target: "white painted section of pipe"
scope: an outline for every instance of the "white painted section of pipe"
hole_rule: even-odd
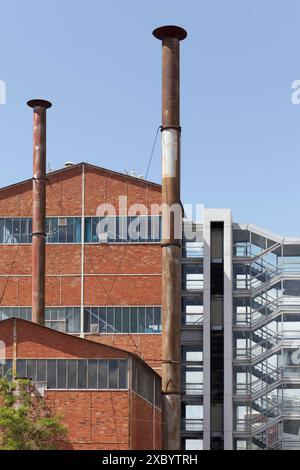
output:
[[[162,177],[176,177],[176,164],[178,152],[178,131],[174,129],[166,129],[162,131]]]

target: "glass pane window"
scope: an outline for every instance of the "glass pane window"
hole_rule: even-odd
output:
[[[31,243],[32,224],[30,218],[0,218],[0,244],[6,244]]]
[[[50,217],[46,219],[46,241],[49,243],[81,243],[81,217]]]
[[[203,289],[203,265],[201,264],[183,264],[182,271],[182,288],[185,290],[190,291],[195,290],[199,290]]]
[[[11,381],[12,377],[13,361],[11,360],[7,360],[4,362],[0,362],[0,379],[2,378],[6,378]],[[17,373],[18,375],[18,370]]]
[[[150,334],[161,333],[161,307],[150,307],[146,306],[134,307],[85,307],[84,312],[84,332],[87,333],[114,334],[131,333]]]
[[[128,389],[128,363],[127,359],[88,359],[90,360],[82,359],[75,360],[53,359],[44,360],[36,359],[19,359],[17,362],[17,375],[21,378],[29,378],[34,382],[46,382],[47,389]],[[12,366],[12,361],[6,361],[6,364],[0,366],[0,379]]]
[[[32,318],[31,307],[0,307],[0,321],[3,320],[13,317],[20,318],[26,320],[31,321]]]
[[[49,243],[81,243],[81,217],[46,217],[46,241]],[[28,244],[32,242],[32,218],[0,218],[0,244]]]
[[[80,333],[80,307],[46,307],[45,312],[45,326],[54,329],[58,331],[70,333]]]
[[[104,217],[85,217],[85,243],[151,243],[160,242],[161,238],[161,216],[119,216],[111,217],[108,216]]]
[[[203,323],[203,296],[201,292],[201,295],[193,296],[186,296],[182,297],[182,324],[192,326],[196,326]]]

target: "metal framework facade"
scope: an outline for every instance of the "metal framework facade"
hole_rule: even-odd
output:
[[[226,221],[227,214],[218,209],[204,210],[204,223],[196,225],[197,239],[193,242],[185,241],[183,249],[182,272],[182,447],[186,449],[212,449],[214,438],[219,437],[223,449],[246,450],[300,449],[300,239],[282,238],[251,225],[240,225],[232,223],[227,235],[224,230],[223,248],[224,252],[224,298],[221,313],[223,319],[216,328],[216,312],[209,295],[215,281],[209,266],[213,257],[211,242],[210,223],[215,220]],[[213,356],[211,338],[215,329],[222,336],[223,360],[223,399],[222,418],[215,413],[213,401],[213,375],[218,366]],[[226,269],[226,256],[230,262]]]

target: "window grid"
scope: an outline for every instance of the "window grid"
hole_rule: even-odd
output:
[[[115,217],[85,217],[85,242],[88,243],[159,243],[161,240],[161,233],[162,229],[161,216],[117,216]],[[46,217],[46,243],[81,243],[81,217]],[[0,244],[30,244],[32,241],[32,218],[0,218]]]
[[[12,378],[12,375],[13,361],[9,359],[2,363],[0,361],[0,379],[2,378],[6,378],[9,380],[13,379]]]
[[[28,378],[35,382],[47,382],[47,389],[99,389],[103,390],[122,389],[126,390],[128,387],[128,363],[127,359],[47,359],[19,359],[17,362],[17,377]],[[1,368],[0,370],[0,378],[1,376]]]
[[[31,307],[1,307],[0,310],[0,321],[3,320],[13,317],[14,317],[26,320],[31,321],[32,317],[32,311]]]
[[[70,333],[80,333],[80,307],[46,307],[45,312],[45,326],[53,329],[58,331]]]
[[[81,217],[46,217],[46,243],[81,243]],[[0,244],[30,244],[32,241],[32,218],[0,218]]]
[[[159,243],[161,240],[161,216],[116,216],[114,217],[85,217],[85,243],[152,243]]]
[[[161,334],[161,307],[155,306],[140,306],[134,307],[130,306],[122,307],[101,307],[84,307],[84,333],[121,334],[131,333],[144,334]]]
[[[81,217],[48,217],[46,220],[46,243],[81,243]]]
[[[138,334],[161,334],[161,306],[140,306],[130,307],[109,306],[105,307],[84,307],[84,333],[119,334],[135,333]],[[72,333],[80,333],[81,310],[80,307],[66,307],[45,307],[45,326],[61,332]],[[32,320],[32,311],[31,307],[2,307],[0,310],[0,321],[13,317],[19,318],[30,321]]]
[[[73,333],[80,333],[80,307],[45,307],[45,326],[62,332]],[[19,318],[30,321],[32,320],[32,311],[31,307],[0,307],[0,321],[13,317]]]

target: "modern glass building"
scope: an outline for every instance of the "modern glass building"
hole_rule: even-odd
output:
[[[182,447],[186,449],[233,449],[237,450],[300,449],[300,239],[283,238],[251,225],[240,225],[232,222],[231,211],[227,209],[205,209],[203,224],[190,225],[188,230],[196,232],[196,238],[192,242],[187,229],[183,252],[182,273],[182,376],[183,386],[182,409]]]

